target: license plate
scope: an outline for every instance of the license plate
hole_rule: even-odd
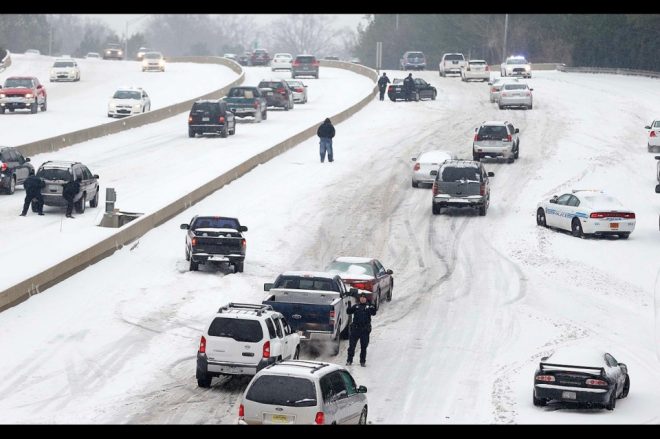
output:
[[[274,414],[271,419],[273,423],[288,423],[288,418],[286,415],[282,415]]]
[[[228,262],[229,260],[229,259],[223,256],[209,256],[208,259],[210,261],[221,261]]]
[[[210,120],[210,118],[208,117],[204,117],[203,116],[202,121],[206,122]]]
[[[562,393],[562,399],[570,399],[575,400],[576,398],[576,392],[564,391]]]
[[[610,228],[613,229],[618,229],[619,227],[619,223],[610,223]]]
[[[51,192],[55,192],[57,191],[59,186],[55,185],[49,185],[49,189]]]

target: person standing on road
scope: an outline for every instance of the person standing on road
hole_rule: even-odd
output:
[[[367,295],[363,292],[359,297],[359,303],[348,308],[347,313],[353,315],[353,319],[350,328],[348,355],[346,365],[352,365],[353,358],[358,340],[360,341],[360,365],[366,367],[366,361],[367,349],[369,342],[369,335],[371,331],[371,317],[376,315],[376,308],[371,304],[367,302]]]
[[[66,218],[73,218],[72,214],[74,203],[74,199],[80,190],[80,179],[76,178],[75,180],[72,180],[66,183],[63,188],[63,197],[67,201],[67,205]]]
[[[390,80],[387,76],[385,72],[383,72],[383,74],[378,80],[378,84],[380,95],[380,101],[384,101],[384,96],[387,88],[387,84],[389,84]]]
[[[41,193],[41,189],[45,187],[45,182],[40,178],[33,174],[26,179],[24,183],[24,187],[26,194],[22,212],[19,216],[26,216],[29,206],[33,199],[35,199],[37,208],[38,215],[43,215],[43,209],[44,201]]]
[[[320,139],[320,160],[322,164],[325,159],[326,151],[328,155],[328,161],[333,163],[333,152],[332,139],[335,135],[335,129],[331,122],[329,118],[326,118],[324,122],[318,127],[317,134]]]
[[[405,99],[406,101],[410,101],[412,100],[412,96],[415,88],[415,83],[411,73],[409,73],[409,75],[405,78],[403,82],[403,86],[405,94]]]

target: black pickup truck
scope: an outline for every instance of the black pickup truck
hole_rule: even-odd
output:
[[[194,216],[189,224],[182,224],[180,228],[186,230],[185,249],[186,260],[190,262],[189,271],[197,271],[200,264],[232,264],[235,272],[243,272],[246,249],[246,240],[241,233],[249,229],[245,226],[240,225],[238,219],[218,216]]]

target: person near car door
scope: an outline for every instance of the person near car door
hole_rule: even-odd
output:
[[[322,164],[325,159],[326,151],[327,153],[329,163],[334,161],[333,155],[333,151],[332,140],[335,135],[335,129],[331,122],[329,118],[326,118],[324,122],[318,127],[317,134],[320,139],[320,160]]]
[[[380,101],[384,101],[384,96],[387,88],[387,84],[389,84],[390,80],[387,76],[385,72],[383,72],[383,75],[379,78],[378,83],[379,90],[380,94]]]
[[[26,194],[22,212],[20,215],[22,216],[26,216],[29,206],[33,199],[36,200],[36,204],[38,215],[43,215],[43,209],[44,201],[41,193],[41,189],[45,187],[45,182],[40,178],[33,174],[26,179],[24,183],[24,187]]]
[[[371,330],[371,317],[376,315],[376,309],[372,304],[368,303],[366,294],[362,293],[359,297],[359,303],[353,305],[348,308],[347,313],[353,315],[352,323],[350,327],[349,343],[347,361],[346,365],[351,365],[353,360],[358,340],[360,341],[360,365],[364,367],[366,363],[367,348],[369,343],[369,337]]]
[[[405,100],[407,101],[411,101],[415,89],[415,85],[414,80],[412,76],[412,73],[408,73],[410,74],[404,79],[403,84],[404,91],[405,95]]]
[[[74,203],[74,199],[80,190],[80,178],[76,178],[75,180],[72,180],[66,183],[63,188],[63,197],[67,201],[67,205],[66,218],[73,218],[72,214]]]

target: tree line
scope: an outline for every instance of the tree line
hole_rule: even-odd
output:
[[[532,63],[555,62],[575,66],[624,68],[648,70],[660,70],[660,58],[657,54],[660,44],[657,34],[660,23],[660,15],[628,14],[508,14],[506,52],[504,46],[505,14],[376,14],[371,16],[367,25],[359,29],[354,53],[367,65],[375,67],[376,55],[376,42],[382,42],[382,69],[398,68],[400,58],[405,51],[416,50],[426,53],[428,68],[435,69],[444,52],[460,52],[474,59],[484,59],[490,64],[499,64],[509,55],[518,54],[526,56]]]

